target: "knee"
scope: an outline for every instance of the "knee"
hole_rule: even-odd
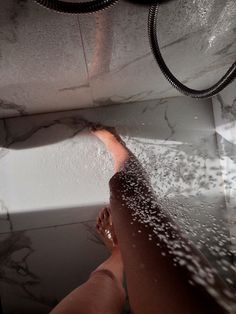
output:
[[[106,269],[98,269],[91,273],[90,278],[94,278],[94,276],[101,276],[105,278],[108,278],[113,281],[116,281],[116,279],[114,275],[110,270]]]
[[[111,271],[106,269],[100,269],[95,271],[91,274],[90,279],[95,284],[93,285],[99,286],[99,285],[103,287],[104,291],[110,295],[115,295],[116,297],[115,299],[122,303],[124,303],[126,294],[124,289],[122,285]]]

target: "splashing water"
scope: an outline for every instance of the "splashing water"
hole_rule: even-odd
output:
[[[129,181],[122,196],[123,202],[131,209],[133,222],[137,221],[145,227],[151,227],[152,233],[148,234],[148,241],[154,241],[158,239],[157,245],[164,243],[168,249],[168,253],[174,256],[173,260],[175,265],[185,266],[192,274],[191,284],[198,284],[204,286],[212,296],[218,299],[228,310],[232,310],[232,305],[225,301],[223,297],[233,299],[236,286],[236,269],[233,255],[230,249],[231,241],[222,184],[222,176],[218,158],[215,152],[210,153],[205,141],[203,139],[200,145],[168,143],[151,143],[139,139],[124,137],[127,146],[131,149],[144,167],[150,177],[152,186],[158,198],[154,199],[148,194],[144,197],[139,184],[144,179],[132,180],[132,173],[137,166],[134,161],[126,170]],[[213,268],[202,266],[199,256],[193,254],[188,246],[189,241],[193,242],[198,249],[208,258]],[[219,274],[229,287],[221,293],[214,288],[214,274]],[[166,221],[166,210],[174,221]],[[184,239],[177,234],[178,226],[184,235]],[[127,196],[129,188],[133,190],[133,196]]]

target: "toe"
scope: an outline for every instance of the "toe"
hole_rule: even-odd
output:
[[[103,209],[101,210],[100,211],[98,215],[98,220],[100,220],[100,224],[103,219],[103,213],[104,209]]]
[[[106,208],[108,207],[104,208],[104,213],[103,211],[104,217],[104,219],[108,220],[106,219],[108,219],[110,215],[109,214],[108,208]]]
[[[113,227],[111,214],[109,205],[108,207],[103,208],[100,212],[97,218],[96,227],[97,231],[103,240],[103,241],[108,248],[114,247],[115,244],[116,246],[116,237],[114,233]]]
[[[98,217],[97,220],[97,225],[100,227],[102,225],[102,221],[100,217]]]

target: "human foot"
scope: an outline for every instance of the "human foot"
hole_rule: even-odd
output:
[[[113,226],[110,210],[109,208],[103,208],[100,212],[97,218],[97,226],[96,224],[97,231],[106,246],[110,251],[110,255],[108,259],[103,262],[95,271],[94,273],[101,271],[108,270],[114,275],[117,280],[119,290],[123,299],[125,295],[122,286],[123,275],[124,267],[123,262],[120,250],[117,241]]]
[[[104,128],[100,126],[98,127],[97,128],[96,126],[91,128],[92,133],[104,143],[108,151],[112,154],[114,162],[114,166],[115,172],[118,172],[122,168],[124,164],[129,158],[129,151],[126,147],[125,144],[120,137],[116,132],[114,128]]]
[[[100,212],[97,218],[97,222],[96,227],[97,231],[102,239],[107,248],[112,252],[114,249],[118,247],[117,243],[117,239],[115,234],[111,216],[110,209],[106,207],[100,211]]]

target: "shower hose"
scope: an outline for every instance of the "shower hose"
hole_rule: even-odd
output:
[[[221,77],[219,81],[207,89],[199,90],[192,89],[183,84],[175,77],[166,64],[164,60],[160,51],[157,34],[157,28],[159,8],[158,0],[156,4],[151,5],[149,12],[148,21],[148,32],[151,49],[155,59],[158,64],[160,69],[164,75],[171,85],[181,93],[187,96],[195,98],[209,98],[217,94],[221,91],[228,85],[236,78],[236,62],[234,62],[225,74]],[[78,3],[68,2],[57,0],[35,0],[36,2],[49,9],[54,10],[58,12],[74,14],[89,13],[93,13],[98,11],[103,10],[115,4],[118,0],[97,0],[86,2]]]

